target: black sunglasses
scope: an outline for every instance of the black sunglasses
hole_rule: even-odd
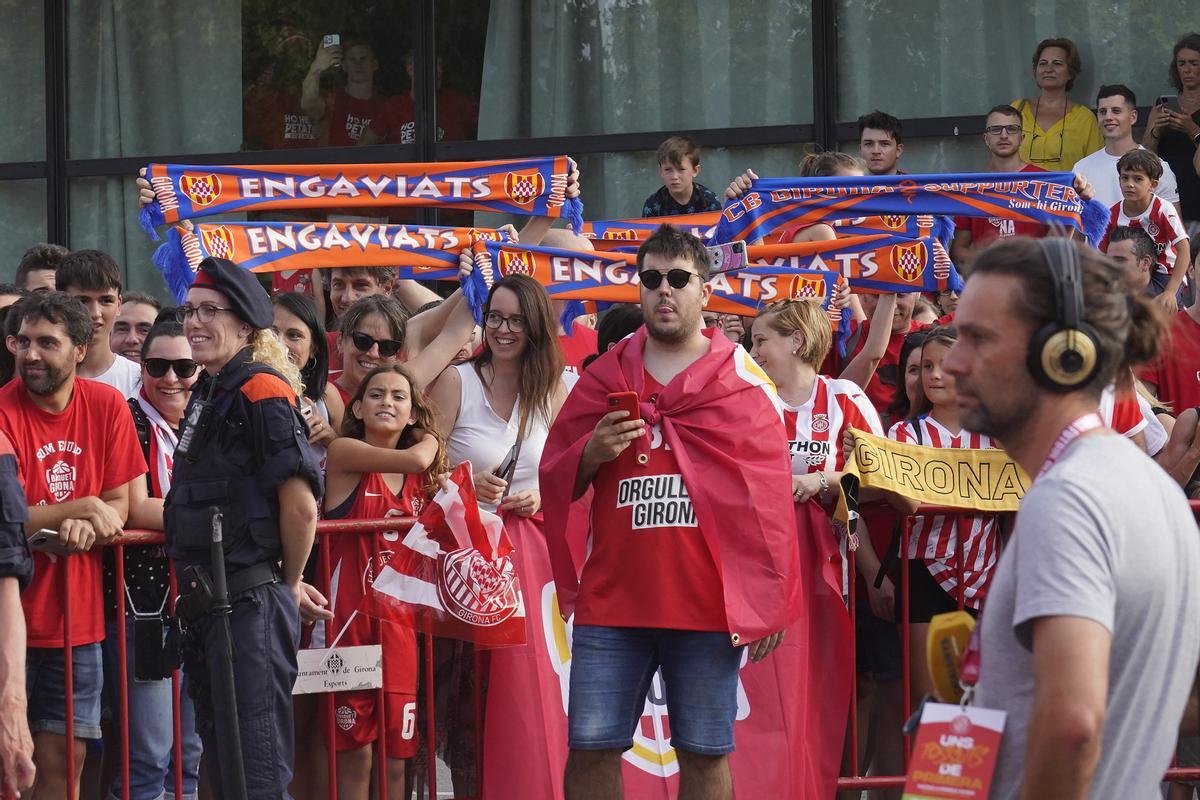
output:
[[[176,376],[182,379],[189,378],[195,374],[199,366],[197,362],[191,359],[178,359],[148,358],[143,360],[143,365],[149,375],[154,378],[162,378],[169,369],[173,370]]]
[[[402,347],[402,342],[392,339],[376,339],[365,333],[356,331],[351,333],[351,340],[356,349],[362,352],[368,352],[374,345],[378,345],[378,351],[381,357],[391,357],[397,354]]]
[[[664,273],[654,270],[649,270],[638,273],[641,282],[647,289],[654,290],[658,289],[665,277],[669,285],[675,289],[683,289],[692,278],[699,278],[699,274],[682,269],[676,268]]]

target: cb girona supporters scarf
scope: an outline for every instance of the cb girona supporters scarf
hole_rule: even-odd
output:
[[[565,156],[473,162],[251,166],[195,166],[172,164],[150,164],[145,172],[156,198],[142,209],[138,221],[151,238],[158,239],[154,229],[161,224],[227,213],[320,208],[438,207],[568,219],[577,232],[581,227],[583,206],[578,198],[568,199],[565,195],[573,161]]]
[[[228,259],[253,272],[275,272],[335,267],[400,267],[400,278],[450,279],[458,276],[458,253],[464,247],[481,240],[507,241],[508,235],[503,231],[488,229],[360,223],[290,222],[228,222],[219,224],[197,223],[192,232],[175,225],[167,231],[167,241],[156,250],[152,259],[179,303],[194,279],[199,262],[209,256]]]
[[[641,416],[651,426],[659,426],[664,442],[671,447],[690,496],[700,532],[720,572],[728,631],[744,644],[790,627],[804,612],[797,579],[798,551],[791,488],[791,471],[780,407],[771,382],[743,350],[714,329],[704,330],[710,349],[664,387],[654,403],[641,404]],[[574,484],[582,452],[598,420],[607,413],[607,395],[616,392],[642,392],[645,378],[643,350],[648,332],[644,326],[596,360],[583,373],[550,429],[539,470],[548,547],[561,609],[569,615],[574,608],[591,531],[591,492],[575,499]],[[631,446],[644,453],[650,437],[640,437]],[[636,592],[638,587],[614,585],[614,591]]]
[[[478,508],[469,461],[457,465],[446,484],[424,508],[364,596],[360,610],[369,615],[441,636],[471,641],[482,647],[517,645],[525,643],[525,612],[513,557],[514,548],[498,516]]]
[[[1073,189],[1073,173],[898,175],[892,176],[760,179],[753,181],[748,192],[738,199],[726,202],[714,235],[715,242],[758,239],[787,224],[806,224],[877,215],[918,215],[933,214],[997,218],[1068,227],[1082,232],[1094,247],[1099,240],[1110,216],[1108,208],[1096,200],[1083,201]]]

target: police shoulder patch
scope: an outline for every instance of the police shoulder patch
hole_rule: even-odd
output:
[[[292,403],[296,401],[296,394],[288,384],[278,376],[268,373],[256,373],[241,386],[241,392],[250,402],[254,403],[269,399],[280,398]]]

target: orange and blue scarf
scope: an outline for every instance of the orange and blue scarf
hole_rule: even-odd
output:
[[[150,164],[145,171],[156,199],[143,207],[138,219],[142,227],[154,240],[159,225],[221,214],[279,210],[296,211],[315,208],[364,209],[407,207],[437,207],[568,219],[576,232],[582,228],[582,201],[566,197],[567,183],[575,162],[566,156],[472,162],[250,166],[196,166],[173,164]]]
[[[274,272],[302,269],[352,267],[398,267],[399,277],[425,280],[454,279],[458,277],[458,258],[462,248],[480,241],[508,241],[505,230],[363,223],[292,222],[225,222],[216,224],[197,223],[192,231],[173,225],[166,234],[166,240],[155,252],[153,260],[177,302],[182,302],[200,261],[211,256],[230,260],[253,272]]]
[[[1001,218],[1069,228],[1080,231],[1094,247],[1099,240],[1110,216],[1107,207],[1095,200],[1083,201],[1073,187],[1074,173],[1001,173],[812,178],[757,179],[742,197],[725,202],[713,241],[754,240],[788,224],[810,224],[870,216],[935,215]]]

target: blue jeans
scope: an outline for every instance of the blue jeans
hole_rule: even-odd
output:
[[[157,800],[174,797],[172,686],[170,680],[139,681],[134,678],[133,646],[134,642],[133,618],[126,615],[126,679],[128,688],[130,800]],[[181,686],[181,743],[184,799],[194,800],[197,796],[199,762],[202,750],[200,738],[196,732],[194,707],[186,693],[185,686]],[[107,699],[114,720],[119,714],[117,629],[115,620],[106,623],[106,639],[104,644],[105,672],[112,679],[106,681]],[[122,797],[122,777],[119,767],[109,789],[109,798],[116,800]]]
[[[34,733],[43,731],[65,736],[65,661],[63,648],[26,648],[26,687],[30,730]],[[101,739],[101,699],[103,683],[103,672],[100,642],[72,648],[73,738],[87,740]]]
[[[577,750],[628,749],[643,713],[653,677],[661,667],[673,748],[702,755],[724,755],[734,750],[733,731],[737,708],[738,673],[744,648],[731,645],[729,633],[576,625],[573,632],[568,721],[570,748]]]

